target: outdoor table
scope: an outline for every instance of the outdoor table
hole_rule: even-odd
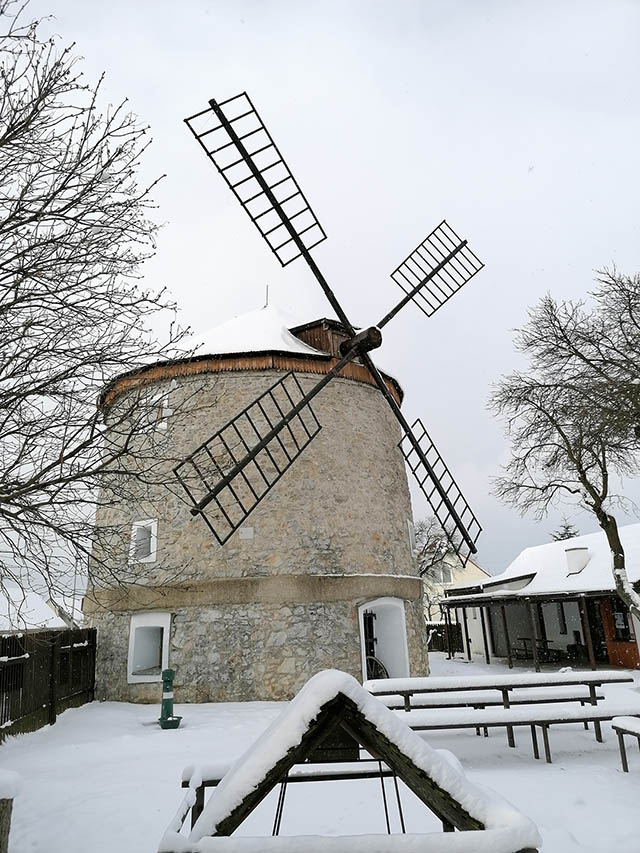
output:
[[[632,676],[609,670],[583,672],[527,673],[498,676],[446,676],[378,679],[364,682],[364,687],[375,696],[398,695],[403,697],[405,711],[411,711],[411,696],[418,694],[483,690],[495,690],[501,692],[504,708],[510,708],[509,692],[514,689],[532,687],[571,686],[583,685],[588,688],[590,704],[597,705],[596,689],[604,684],[633,682]],[[600,722],[594,722],[597,741],[602,741]],[[513,731],[508,731],[510,746],[513,739]]]

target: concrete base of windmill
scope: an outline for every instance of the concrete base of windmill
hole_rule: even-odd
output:
[[[162,729],[176,729],[179,727],[182,717],[180,716],[172,716],[165,718],[159,718],[158,721]]]

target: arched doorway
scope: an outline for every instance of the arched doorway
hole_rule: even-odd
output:
[[[362,667],[363,679],[386,677],[406,677],[410,675],[406,628],[404,601],[398,598],[386,597],[364,603],[359,609]]]

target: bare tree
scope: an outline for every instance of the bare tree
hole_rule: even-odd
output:
[[[612,478],[638,475],[640,406],[640,279],[605,270],[598,274],[598,285],[593,293],[594,307],[589,311],[584,303],[557,302],[547,295],[530,315],[528,325],[517,333],[516,346],[531,359],[527,373],[514,373],[504,378],[492,394],[491,405],[494,411],[505,419],[512,446],[511,460],[496,483],[497,495],[524,513],[532,511],[541,519],[551,507],[568,499],[593,513],[606,536],[612,555],[612,570],[617,593],[640,618],[640,596],[629,581],[626,570],[625,556],[613,510],[628,501],[612,492]]]
[[[459,559],[452,550],[450,542],[436,518],[431,517],[416,521],[415,530],[415,535],[418,554],[418,569],[423,582],[423,600],[427,616],[429,620],[439,617],[439,605],[444,574],[448,572],[452,578],[456,567],[460,565]]]
[[[152,316],[174,309],[165,292],[155,293],[140,286],[141,264],[154,253],[156,227],[149,218],[152,186],[138,185],[137,170],[148,143],[148,132],[127,109],[125,103],[100,109],[100,81],[92,87],[83,80],[72,46],[60,49],[56,40],[41,38],[41,22],[23,20],[24,10],[9,0],[0,1],[0,399],[0,584],[4,590],[12,580],[23,586],[31,580],[46,585],[52,598],[66,591],[78,560],[85,562],[91,550],[92,529],[99,484],[106,477],[112,489],[110,500],[118,500],[131,475],[152,482],[159,455],[157,437],[148,427],[157,409],[157,400],[135,391],[115,410],[108,434],[96,403],[98,390],[115,376],[140,365],[174,356],[183,333],[172,321],[161,344],[147,330]],[[137,462],[132,466],[130,451],[135,443]]]

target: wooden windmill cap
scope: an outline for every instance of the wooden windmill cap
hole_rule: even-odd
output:
[[[99,399],[100,407],[108,407],[118,394],[156,382],[191,375],[240,371],[277,370],[319,375],[326,374],[340,357],[339,345],[350,337],[343,325],[336,320],[323,318],[290,328],[288,319],[273,305],[238,316],[201,335],[194,335],[188,343],[193,353],[188,356],[140,366],[111,380],[104,388]],[[375,383],[366,367],[355,361],[343,367],[340,377],[374,386]],[[383,373],[389,389],[400,405],[403,398],[402,388],[395,378]]]

